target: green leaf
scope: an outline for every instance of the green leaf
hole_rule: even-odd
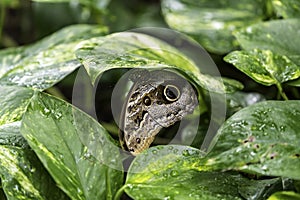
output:
[[[137,156],[130,167],[125,185],[119,192],[120,194],[123,188],[130,197],[137,199],[146,199],[150,196],[154,199],[226,199],[242,199],[243,196],[246,199],[256,199],[265,198],[270,192],[282,189],[281,185],[282,183],[280,178],[256,180],[252,180],[233,172],[200,171],[196,163],[205,155],[197,149],[185,146],[172,145],[160,146],[153,147],[141,154]]]
[[[210,148],[210,153],[205,157],[205,161],[199,161],[199,168],[203,168],[225,170],[233,169],[256,174],[260,174],[270,176],[281,176],[290,178],[300,180],[300,144],[298,138],[300,137],[299,133],[300,126],[299,122],[300,114],[300,101],[265,101],[245,108],[235,114],[225,122],[219,130]],[[216,142],[216,145],[211,149]]]
[[[224,60],[232,64],[241,71],[248,75],[250,77],[257,82],[268,86],[273,84],[278,85],[282,83],[287,81],[296,79],[300,77],[300,68],[294,63],[286,56],[278,55],[269,50],[261,50],[255,49],[250,51],[236,51],[232,52],[225,57]]]
[[[259,200],[261,199],[265,199],[273,193],[275,192],[283,189],[282,186],[282,179],[280,178],[272,178],[268,179],[258,179],[260,180],[250,179],[250,180],[239,185],[239,187],[238,187],[240,195],[245,199],[249,199],[250,200],[255,199]]]
[[[0,113],[0,125],[20,120],[22,116],[25,111],[28,104],[30,100],[33,95],[33,91],[31,90],[32,89],[13,86],[0,86],[0,108],[1,106]]]
[[[20,133],[20,126],[21,122],[19,121],[15,121],[17,122],[9,123],[5,124],[0,126],[0,145],[13,146],[21,147],[24,148],[28,148],[28,145],[26,141]]]
[[[152,69],[157,68],[169,68],[178,70],[185,74],[199,86],[210,91],[221,93],[226,92],[224,91],[231,92],[242,87],[240,83],[230,80],[225,80],[224,85],[222,80],[200,72],[198,68],[193,61],[188,58],[181,52],[160,40],[151,37],[144,34],[124,32],[98,38],[94,38],[85,43],[84,47],[76,52],[77,56],[85,67],[94,84],[100,74],[108,70],[116,68],[148,68]]]
[[[76,49],[80,47],[80,42],[95,36],[103,35],[106,31],[106,28],[88,25],[73,25],[75,26],[70,26],[59,31],[30,46],[7,49],[0,51],[0,83],[7,85],[15,85],[29,87],[44,90],[54,85],[81,65],[76,59],[74,52]]]
[[[268,200],[300,200],[300,194],[294,192],[288,191],[281,191],[283,192],[278,192],[274,194],[270,197],[269,196]]]
[[[291,60],[296,64],[299,66],[300,66],[300,54],[298,55],[287,55],[289,58]]]
[[[264,17],[264,5],[265,1],[261,0],[249,1],[245,0],[237,1],[233,1],[213,0],[215,1],[203,0],[197,2],[193,0],[162,0],[162,11],[167,24],[172,28],[178,30],[191,36],[197,40],[204,48],[211,52],[219,54],[223,54],[235,49],[238,45],[232,33],[235,30],[240,28],[262,20]]]
[[[105,130],[99,123],[89,116],[71,105],[63,101],[42,93],[37,92],[33,98],[23,118],[21,132],[58,185],[71,199],[112,199],[116,190],[121,186],[123,178],[122,165],[119,150],[112,142],[108,134]]]
[[[62,199],[68,199],[56,186],[51,178],[40,163],[33,151],[29,150],[25,150],[15,147],[15,148],[3,146],[0,146],[0,156],[1,160],[0,167],[1,179],[3,184],[3,188],[8,199],[51,199],[55,200]]]
[[[266,49],[271,51],[276,54],[284,55],[289,56],[296,55],[300,56],[300,40],[296,39],[300,37],[299,29],[300,29],[300,19],[288,19],[286,20],[277,20],[256,24],[243,29],[235,33],[235,35],[242,48],[246,50],[259,49]]]
[[[288,82],[287,84],[291,86],[300,87],[300,80],[298,77],[298,79]]]
[[[249,92],[248,93],[242,92],[237,91],[237,92],[231,94],[227,94],[226,96],[227,104],[227,115],[230,116],[236,112],[240,110],[245,107],[249,106],[258,102],[266,100],[265,99],[265,97],[261,94],[257,93],[253,93]]]
[[[126,182],[124,187],[127,194],[134,199],[147,199],[150,197],[153,199],[193,199],[191,200],[202,199],[213,200],[222,199],[227,200],[240,199],[238,191],[238,184],[242,179],[239,175],[229,173],[207,172],[200,172],[192,169],[192,160],[200,157],[204,154],[198,150],[190,147],[173,145],[167,146],[157,146],[149,149],[135,158],[129,169]]]
[[[300,2],[297,0],[272,0],[272,4],[274,8],[277,15],[281,16],[284,18],[300,18]]]
[[[2,125],[0,128],[0,175],[2,181],[2,185],[6,196],[9,199],[54,199],[52,200],[61,199],[69,199],[62,191],[58,189],[51,177],[44,168],[32,150],[29,149],[26,142],[19,132],[21,123],[19,122],[14,122],[14,123]]]

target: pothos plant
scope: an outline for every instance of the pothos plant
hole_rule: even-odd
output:
[[[161,4],[165,20],[170,27],[185,33],[192,37],[211,53],[225,55],[224,59],[258,83],[267,86],[275,85],[278,92],[277,97],[260,102],[250,93],[241,92],[242,86],[239,82],[232,79],[220,79],[204,73],[185,55],[159,39],[139,33],[117,33],[109,34],[106,27],[91,25],[74,25],[63,29],[29,46],[0,50],[0,160],[1,192],[2,198],[13,199],[118,199],[122,198],[143,199],[268,199],[300,199],[300,123],[299,79],[300,75],[300,40],[298,40],[300,27],[299,13],[300,5],[297,0],[247,1],[232,2],[228,1],[201,1],[197,3],[191,0],[163,0]],[[222,123],[209,147],[207,152],[200,151],[199,145],[162,145],[154,146],[135,157],[130,164],[128,172],[124,173],[122,157],[115,140],[109,132],[113,132],[106,126],[53,92],[54,88],[68,76],[76,71],[80,66],[84,67],[93,85],[101,74],[112,69],[145,68],[167,68],[182,72],[195,86],[199,94],[199,103],[207,108],[200,115],[209,119],[209,107],[205,98],[207,92],[227,94],[227,103],[228,119]],[[266,99],[263,94],[259,94],[260,100]],[[179,56],[175,57],[169,52],[175,52]],[[153,43],[158,49],[151,48]],[[285,88],[292,92],[286,93]]]

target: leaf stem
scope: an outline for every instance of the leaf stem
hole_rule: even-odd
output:
[[[120,188],[119,189],[116,193],[115,198],[114,196],[114,200],[119,200],[124,192],[124,191],[127,186],[126,184],[124,185]]]
[[[276,85],[281,96],[284,100],[289,100],[284,91],[283,90],[283,89],[280,83],[278,84],[276,84]]]

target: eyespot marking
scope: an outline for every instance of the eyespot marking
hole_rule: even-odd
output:
[[[173,102],[179,99],[180,95],[180,90],[178,89],[179,88],[173,85],[166,85],[163,92],[164,97],[169,101]]]
[[[151,99],[147,96],[145,97],[144,97],[143,101],[144,105],[149,106],[151,105]]]

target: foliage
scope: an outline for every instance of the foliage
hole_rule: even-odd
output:
[[[0,51],[0,176],[1,180],[0,197],[8,199],[181,199],[200,199],[215,200],[250,199],[260,200],[291,199],[300,200],[300,145],[299,141],[300,97],[299,89],[300,81],[299,18],[300,3],[295,0],[262,0],[233,2],[228,0],[224,1],[162,0],[160,4],[162,17],[153,21],[146,17],[144,21],[137,20],[143,12],[151,16],[157,12],[157,8],[144,2],[127,5],[123,2],[102,0],[88,1],[78,1],[80,10],[79,17],[88,10],[90,17],[77,21],[99,23],[95,25],[81,24],[66,26],[52,34],[29,45],[5,48]],[[76,75],[82,69],[91,81],[90,86],[99,83],[110,86],[99,91],[101,98],[107,96],[107,90],[128,68],[158,69],[166,68],[180,73],[188,79],[197,90],[201,111],[192,115],[200,115],[200,128],[192,145],[154,145],[129,162],[119,149],[116,127],[111,118],[97,121],[84,110],[68,102],[72,98],[64,93],[75,80]],[[192,58],[172,45],[156,37],[134,31],[115,33],[121,29],[126,29],[142,24],[155,24],[163,27],[167,25],[190,36],[189,41],[197,42],[210,52],[220,69],[230,66],[231,72],[235,68],[239,70],[238,75],[244,74],[246,81],[234,75],[229,78],[221,78],[198,67]],[[213,98],[220,98],[226,94],[227,118],[224,123],[210,112],[209,94],[214,94]],[[213,132],[215,136],[207,149],[200,147],[209,125],[209,120],[213,121],[215,126],[219,128]],[[113,16],[117,17],[117,7],[124,17],[135,18],[134,25],[124,22],[121,28],[114,22],[107,20]],[[75,1],[59,0],[36,0],[33,5],[57,5],[72,6]],[[21,6],[21,1],[1,1],[0,7],[13,9]],[[107,102],[99,101],[98,112],[106,115]],[[182,139],[183,143],[190,137],[187,129]],[[140,10],[134,15],[129,10],[140,6]],[[257,90],[248,91],[249,85],[254,85]],[[128,162],[129,166],[127,173],[123,164]],[[5,26],[1,17],[0,30]],[[7,32],[3,29],[3,41]],[[1,47],[11,46],[4,42]],[[269,91],[278,93],[270,96]],[[264,88],[264,93],[257,89]]]

